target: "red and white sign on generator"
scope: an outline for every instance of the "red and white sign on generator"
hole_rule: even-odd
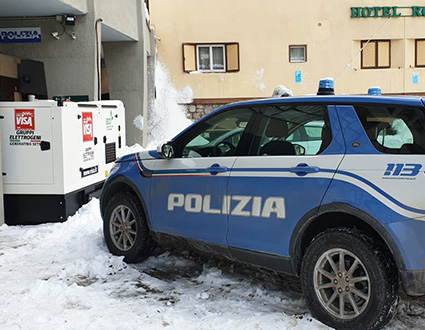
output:
[[[21,130],[35,130],[35,120],[34,109],[15,109],[15,129],[16,131]]]
[[[93,141],[93,117],[91,112],[83,112],[82,115],[82,120],[83,138],[83,142],[92,141]]]

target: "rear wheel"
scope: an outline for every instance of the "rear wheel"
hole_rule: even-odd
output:
[[[398,286],[397,275],[394,265],[387,252],[376,245],[371,238],[362,233],[354,233],[348,229],[329,229],[317,236],[308,247],[304,256],[301,269],[301,277],[303,289],[307,304],[315,317],[324,323],[337,329],[354,330],[366,330],[379,329],[389,322],[395,313],[398,300],[397,291]]]
[[[142,210],[142,205],[136,196],[128,192],[120,192],[111,198],[105,209],[104,216],[104,235],[106,243],[110,252],[116,255],[124,256],[124,261],[131,263],[140,261],[146,259],[151,253],[154,246],[154,242],[145,217]]]

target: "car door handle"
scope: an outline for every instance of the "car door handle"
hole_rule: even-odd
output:
[[[315,166],[309,166],[309,165],[304,163],[300,163],[295,167],[293,167],[289,169],[291,173],[294,173],[299,176],[304,176],[310,173],[316,173],[320,171],[320,168]]]
[[[215,163],[206,169],[207,173],[208,172],[212,175],[216,175],[216,174],[225,172],[229,170],[228,167],[223,167],[216,163]]]

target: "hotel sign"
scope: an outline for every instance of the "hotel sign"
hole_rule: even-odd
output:
[[[398,6],[381,6],[383,7],[376,6],[371,7],[351,7],[351,18],[359,18],[382,17],[425,17],[425,7],[421,6],[400,7]]]

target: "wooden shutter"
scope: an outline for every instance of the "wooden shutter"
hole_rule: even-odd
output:
[[[378,61],[377,66],[382,68],[383,67],[390,67],[390,41],[378,41]]]
[[[226,71],[229,72],[235,72],[240,71],[239,56],[239,44],[237,43],[229,43],[227,44],[226,45]]]
[[[183,68],[184,72],[188,72],[195,71],[197,70],[196,63],[196,45],[194,44],[183,44]]]
[[[415,66],[417,67],[421,67],[425,66],[425,40],[416,40],[416,55]]]
[[[376,67],[375,58],[376,60],[376,47],[375,42],[370,42],[363,48],[362,55],[362,68],[372,68]],[[362,47],[363,47],[365,43],[366,42],[362,43]]]

